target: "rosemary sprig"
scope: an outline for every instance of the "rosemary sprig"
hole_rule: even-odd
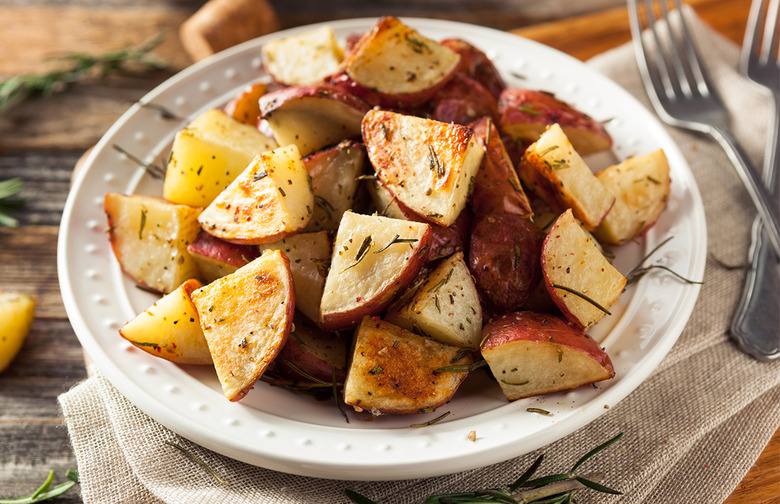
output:
[[[575,473],[588,459],[600,452],[622,437],[621,433],[588,452],[577,461],[569,472],[531,479],[541,465],[544,456],[540,455],[525,472],[505,488],[495,488],[430,495],[423,504],[486,504],[493,503],[516,504],[532,504],[573,503],[575,492],[587,488],[603,493],[618,495],[622,493],[598,482],[604,477],[599,473],[580,475]],[[355,504],[379,504],[354,490],[346,489],[345,494]]]
[[[24,204],[27,200],[19,198],[11,198],[23,190],[24,187],[20,177],[16,177],[4,181],[0,181],[0,225],[10,227],[18,227],[19,223],[17,219],[10,214],[14,209]]]
[[[42,502],[60,496],[72,488],[75,484],[79,482],[79,477],[77,472],[73,470],[68,470],[66,474],[67,481],[50,488],[54,478],[54,471],[50,471],[44,483],[34,492],[31,495],[12,499],[0,499],[0,504],[24,504]]]
[[[17,75],[10,78],[0,84],[0,115],[12,107],[28,99],[49,95],[94,75],[102,78],[112,74],[128,74],[135,68],[142,71],[164,69],[167,65],[148,53],[163,41],[163,36],[159,34],[142,44],[108,52],[101,55],[73,54],[55,59],[70,64],[66,68],[39,74]]]
[[[572,294],[586,301],[607,315],[611,315],[611,312],[606,308],[588,296],[572,288],[563,285],[557,284],[553,284],[552,287],[558,289],[563,290]]]
[[[171,441],[165,440],[164,443],[177,449],[182,452],[185,456],[202,467],[213,477],[220,483],[224,485],[230,485],[230,483],[219,476],[214,469],[209,466],[208,464],[195,454],[180,445],[176,443]]]
[[[697,281],[686,278],[666,266],[658,264],[654,264],[647,266],[642,265],[663,246],[669,242],[673,237],[672,235],[664,240],[655,247],[640,261],[638,265],[631,270],[626,276],[627,280],[627,285],[634,283],[641,279],[644,275],[654,269],[661,269],[670,273],[674,276],[686,283],[691,284],[703,284],[703,281]]]

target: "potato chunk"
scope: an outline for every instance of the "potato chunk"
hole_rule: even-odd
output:
[[[197,309],[204,334],[225,396],[232,401],[237,401],[244,397],[262,375],[284,345],[291,330],[294,312],[295,300],[292,277],[287,259],[280,251],[269,251],[233,273],[192,292],[192,300]]]
[[[194,259],[187,250],[188,245],[195,240],[200,230],[200,226],[197,219],[201,209],[184,205],[174,204],[159,198],[137,195],[130,196],[117,193],[109,193],[105,195],[104,206],[109,225],[109,238],[115,255],[122,269],[137,282],[150,288],[165,293],[171,292],[188,279],[200,277],[198,267]]]
[[[409,296],[404,296],[389,309],[386,320],[413,332],[430,337],[440,342],[455,346],[477,348],[481,340],[482,324],[482,314],[478,294],[469,269],[464,260],[462,252],[458,252],[439,264]]]
[[[428,221],[447,226],[455,221],[465,206],[484,152],[475,139],[473,131],[469,127],[373,109],[365,115],[362,125],[363,137],[367,147],[369,158],[383,184],[400,202]]]
[[[592,338],[579,329],[570,325],[562,318],[542,313],[519,312],[502,315],[484,327],[485,340],[482,346],[482,354],[507,399],[511,401],[522,398],[565,390],[611,378],[616,375],[611,360]]]
[[[8,367],[21,349],[33,323],[36,299],[33,295],[21,293],[0,291],[0,373]]]
[[[617,301],[626,283],[626,278],[615,269],[603,255],[592,236],[584,231],[573,215],[572,210],[567,210],[558,218],[545,239],[542,250],[541,262],[544,280],[551,297],[568,320],[579,327],[587,329],[603,317],[610,306]]]
[[[311,219],[314,200],[308,173],[296,146],[292,145],[258,155],[252,162],[203,212],[198,219],[206,232],[229,242],[241,244],[258,244],[272,242],[304,229]]]
[[[344,58],[344,53],[331,27],[324,26],[300,34],[274,40],[264,44],[261,50],[264,67],[275,80],[286,85],[298,85],[313,84],[336,72]]]
[[[376,215],[371,216],[358,214],[348,211],[343,216],[333,247],[333,253],[321,303],[321,327],[332,330],[350,327],[360,321],[363,316],[377,314],[391,303],[396,294],[411,283],[425,261],[432,237],[429,224],[387,218]]]
[[[522,160],[518,167],[518,173],[525,187],[533,191],[549,205],[561,211],[571,207],[575,215],[589,231],[593,231],[601,222],[613,205],[615,197],[594,174],[575,150],[559,125],[555,124],[548,128],[542,136],[526,150]]]
[[[655,223],[665,207],[671,188],[670,170],[665,154],[661,149],[646,155],[630,158],[621,163],[610,167],[598,173],[597,177],[616,197],[616,203],[596,230],[595,235],[600,241],[611,244],[620,245],[642,234]]]
[[[212,364],[211,355],[200,325],[198,313],[190,297],[192,291],[203,286],[197,279],[189,279],[174,291],[163,297],[126,324],[119,331],[120,335],[138,348],[152,355],[180,364]]]
[[[463,380],[468,376],[468,371],[435,371],[452,365],[470,365],[473,361],[473,355],[467,354],[456,360],[460,349],[437,342],[376,318],[365,317],[355,335],[350,365],[344,387],[344,401],[359,411],[368,410],[374,415],[389,414],[410,414],[430,412],[450,400]]]
[[[203,113],[178,132],[174,140],[163,187],[163,197],[171,202],[199,207],[205,207],[242,172],[257,154],[276,148],[276,142],[259,132],[256,127],[240,122],[219,109],[212,109]]]
[[[460,56],[452,50],[424,36],[394,17],[384,17],[358,41],[353,51],[345,61],[346,73],[358,84],[383,96],[387,104],[415,105],[424,103],[434,95],[448,80],[453,74],[460,60]]]

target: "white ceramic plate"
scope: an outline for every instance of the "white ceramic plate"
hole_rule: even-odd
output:
[[[234,404],[224,399],[213,369],[177,366],[138,350],[117,335],[119,327],[153,302],[155,297],[136,288],[120,271],[105,234],[104,195],[110,191],[161,195],[161,181],[151,178],[128,157],[114,149],[115,145],[146,161],[165,160],[175,133],[185,123],[162,118],[155,109],[134,105],[102,138],[74,183],[63,215],[58,252],[60,282],[66,309],[78,338],[98,367],[121,393],[154,419],[183,436],[216,452],[259,466],[292,473],[323,478],[384,480],[432,476],[480,467],[529,452],[554,441],[591,422],[637,387],[654,369],[679,336],[690,315],[699,290],[662,273],[652,273],[626,291],[612,313],[592,331],[610,353],[618,376],[598,386],[508,403],[486,373],[478,372],[467,379],[452,401],[430,415],[382,417],[370,422],[352,414],[348,425],[332,401],[323,402],[261,383],[243,400]],[[619,86],[574,59],[542,45],[495,30],[459,23],[420,19],[404,19],[430,38],[461,37],[486,51],[500,69],[509,86],[550,90],[598,119],[609,119],[607,127],[615,141],[614,152],[619,159],[663,148],[671,164],[673,188],[666,212],[644,240],[621,247],[615,264],[624,274],[665,237],[674,236],[654,257],[683,276],[698,279],[703,275],[706,249],[706,227],[700,195],[683,156],[655,118]],[[302,27],[247,42],[190,67],[149,93],[141,102],[160,105],[186,119],[210,107],[221,106],[247,83],[264,78],[259,48],[265,41],[311,29]],[[358,19],[327,23],[342,37],[367,30],[377,19]],[[431,420],[449,410],[445,420],[425,428],[409,428],[410,424]],[[527,412],[528,407],[545,408],[553,417]],[[477,435],[475,443],[466,439],[472,429]]]

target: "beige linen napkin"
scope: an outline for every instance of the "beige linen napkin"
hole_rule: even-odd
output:
[[[154,422],[125,399],[96,370],[91,378],[59,397],[81,474],[81,492],[85,503],[348,503],[343,490],[348,487],[382,503],[419,503],[432,493],[499,486],[509,483],[542,452],[546,459],[538,475],[564,471],[585,451],[623,431],[624,438],[592,462],[587,469],[605,472],[605,483],[622,491],[623,496],[608,496],[584,490],[578,502],[663,503],[689,502],[714,503],[724,500],[744,476],[780,424],[780,363],[761,363],[739,352],[726,333],[744,280],[744,271],[725,269],[709,259],[698,304],[678,342],[656,370],[639,388],[593,423],[535,453],[481,469],[429,479],[382,482],[343,482],[294,476],[244,464],[199,447]],[[708,139],[670,130],[691,166],[704,199],[708,228],[709,253],[726,263],[739,264],[747,259],[749,228],[754,215],[749,199],[725,154]],[[690,25],[723,99],[733,114],[733,129],[756,164],[760,166],[768,118],[768,99],[737,75],[738,48],[706,27],[689,11]],[[614,79],[647,105],[631,46],[626,45],[591,60],[588,64]],[[175,441],[198,455],[232,484],[226,487],[165,442]]]

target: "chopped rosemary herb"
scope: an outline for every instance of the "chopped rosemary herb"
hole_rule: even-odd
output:
[[[147,209],[143,208],[141,210],[140,223],[138,235],[138,239],[141,240],[143,239],[142,235],[146,224],[147,218]]]
[[[540,408],[530,407],[525,409],[527,410],[526,411],[531,413],[535,413],[547,416],[554,416],[552,413],[546,410]]]
[[[515,191],[518,192],[522,192],[522,190],[520,186],[517,181],[513,178],[508,176],[507,180]]]
[[[530,380],[526,380],[519,382],[511,382],[507,380],[501,379],[500,381],[505,384],[513,386],[521,386],[526,385],[530,383]]]
[[[382,372],[384,368],[381,366],[377,365],[368,372],[373,375],[374,375],[378,374]]]
[[[411,428],[415,428],[429,426],[437,423],[441,421],[449,415],[451,415],[450,414],[449,410],[443,414],[427,422],[411,424],[409,427]]]
[[[445,366],[434,369],[434,373],[453,372],[470,372],[484,366],[488,364],[484,359],[468,365],[455,365]]]
[[[540,156],[538,157],[543,157],[550,152],[551,152],[559,148],[559,146],[558,145],[554,145],[549,147],[548,147],[538,154]]]
[[[596,301],[584,294],[576,290],[569,287],[558,284],[553,284],[552,287],[555,288],[560,289],[573,294],[578,297],[586,301],[606,314],[611,316],[611,312]]]
[[[659,185],[661,185],[661,181],[657,180],[657,179],[649,175],[645,178],[647,178],[647,180],[654,184]]]
[[[413,243],[419,240],[416,238],[400,238],[400,235],[396,234],[392,240],[387,244],[383,247],[375,251],[374,250],[374,255],[382,252],[388,248],[392,245],[398,243]]]
[[[426,144],[428,149],[429,157],[429,166],[431,170],[435,173],[437,178],[441,178],[445,175],[445,171],[440,161],[433,148],[430,144]]]
[[[267,171],[265,170],[262,171],[257,173],[253,176],[253,181],[256,182],[268,176],[269,175]]]
[[[355,256],[355,261],[352,265],[348,266],[342,270],[342,273],[347,270],[352,268],[358,265],[367,254],[371,246],[372,236],[368,234],[364,239]]]
[[[316,205],[324,210],[328,216],[329,219],[333,217],[332,212],[334,208],[329,202],[328,200],[323,197],[318,195],[314,195],[314,201]]]
[[[537,116],[541,115],[541,112],[535,108],[533,103],[525,103],[519,107],[518,108],[519,111],[526,114],[533,116]]]

